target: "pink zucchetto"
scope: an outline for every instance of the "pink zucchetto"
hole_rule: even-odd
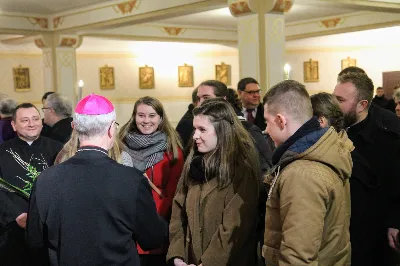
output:
[[[102,96],[98,95],[92,93],[84,98],[80,100],[75,109],[75,113],[79,114],[92,115],[101,115],[110,113],[114,111],[114,107],[112,103],[106,98]]]

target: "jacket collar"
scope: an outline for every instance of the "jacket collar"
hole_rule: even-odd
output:
[[[374,144],[375,141],[374,136],[374,130],[377,129],[384,131],[390,132],[400,136],[400,121],[394,114],[389,111],[373,105],[371,105],[369,109],[367,117],[362,121],[357,124],[352,126],[348,128],[348,132],[350,137],[352,136],[359,135],[367,142]]]

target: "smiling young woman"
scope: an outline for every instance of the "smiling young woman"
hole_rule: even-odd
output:
[[[129,153],[133,162],[133,166],[147,176],[153,189],[152,191],[158,214],[168,221],[170,218],[172,202],[178,181],[182,171],[183,165],[183,160],[182,146],[179,137],[177,133],[170,124],[161,102],[154,98],[146,96],[138,100],[135,104],[131,119],[122,127],[119,134],[119,138],[125,146],[125,151]],[[138,247],[142,266],[161,265],[166,265],[166,255],[168,248],[167,238],[164,246],[154,250],[149,251],[145,251]]]

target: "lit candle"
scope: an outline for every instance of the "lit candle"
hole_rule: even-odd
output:
[[[287,62],[284,66],[285,80],[288,80],[289,78],[290,73],[291,69],[291,67]]]
[[[78,85],[78,102],[82,97],[82,90],[84,86],[84,84],[83,80],[79,80]]]

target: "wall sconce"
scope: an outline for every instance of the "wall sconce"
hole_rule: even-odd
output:
[[[284,79],[287,80],[288,80],[290,75],[291,67],[287,62],[284,66]]]
[[[84,86],[84,84],[83,80],[79,80],[78,85],[78,96],[77,94],[78,98],[78,101],[80,101],[82,97],[82,90]]]

